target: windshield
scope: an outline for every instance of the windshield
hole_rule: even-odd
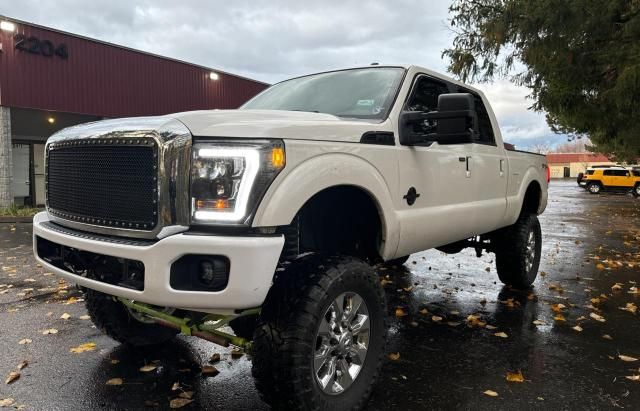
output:
[[[372,68],[345,70],[318,74],[292,79],[276,84],[258,95],[241,107],[241,109],[256,109],[300,111],[324,113],[345,117],[371,119],[385,119],[392,105],[398,88],[403,78],[404,69],[393,67],[373,67]]]

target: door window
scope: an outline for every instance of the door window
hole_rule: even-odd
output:
[[[477,94],[469,90],[460,87],[458,92],[472,94],[474,98],[476,112],[478,117],[479,135],[478,139],[476,143],[495,145],[495,139],[491,122],[488,112],[481,97]]]
[[[423,112],[436,111],[438,106],[438,99],[439,95],[448,93],[449,90],[446,84],[425,75],[421,75],[416,80],[409,98],[405,106],[405,110],[410,111],[419,111]],[[413,132],[418,135],[425,135],[435,133],[435,124],[431,121],[413,125]]]

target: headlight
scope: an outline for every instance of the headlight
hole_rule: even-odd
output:
[[[191,207],[192,223],[214,223],[231,225],[246,224],[254,212],[258,202],[262,197],[268,187],[285,165],[285,154],[283,142],[279,140],[267,140],[243,142],[237,141],[196,141],[193,146],[191,173]]]

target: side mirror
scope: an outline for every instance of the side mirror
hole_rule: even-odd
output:
[[[478,120],[475,108],[475,101],[473,95],[468,93],[451,93],[440,95],[438,99],[438,110],[430,112],[403,112],[400,117],[400,143],[404,145],[413,145],[426,142],[436,141],[440,144],[456,144],[472,142],[478,137]],[[417,124],[427,130],[426,134],[415,133],[414,129]]]

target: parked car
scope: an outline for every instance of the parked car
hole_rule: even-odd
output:
[[[61,130],[48,140],[46,148],[47,210],[34,217],[34,251],[39,262],[48,270],[85,288],[87,309],[97,328],[120,342],[136,345],[162,344],[180,332],[224,345],[232,344],[252,354],[254,380],[263,399],[277,409],[347,410],[364,408],[385,356],[387,306],[375,263],[403,264],[410,254],[435,247],[451,254],[468,247],[495,253],[498,277],[503,283],[526,289],[535,281],[540,261],[542,237],[538,216],[546,208],[549,171],[545,156],[505,149],[496,118],[482,91],[418,66],[375,66],[316,74],[283,81],[262,92],[238,110],[195,111],[158,117],[107,120]],[[228,323],[235,336],[219,329]]]
[[[588,169],[581,183],[587,191],[593,194],[597,194],[603,191],[631,192],[635,196],[640,196],[640,173],[634,170],[631,170],[621,166],[610,166],[612,167]]]

